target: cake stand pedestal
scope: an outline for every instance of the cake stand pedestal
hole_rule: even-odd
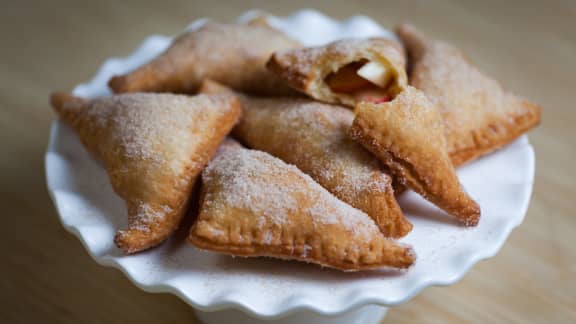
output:
[[[257,318],[239,310],[233,309],[227,309],[218,311],[210,312],[195,311],[196,317],[204,324],[276,324],[377,324],[383,319],[387,312],[388,308],[376,305],[367,305],[341,314],[332,316],[324,315],[308,310],[297,311],[284,316],[268,318]]]

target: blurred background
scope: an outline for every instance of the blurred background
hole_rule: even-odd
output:
[[[277,15],[287,15],[298,9],[312,7],[338,19],[360,14],[368,15],[387,27],[409,19],[433,37],[444,39],[459,47],[488,74],[498,79],[509,89],[543,105],[543,124],[529,135],[536,152],[536,180],[532,201],[524,224],[514,232],[498,255],[475,266],[459,283],[449,287],[428,288],[408,303],[392,308],[384,323],[456,322],[576,322],[576,219],[574,215],[576,196],[576,125],[576,1],[545,1],[377,1],[298,1],[201,1],[181,0],[145,1],[1,0],[0,6],[0,185],[1,227],[0,323],[46,322],[51,323],[158,323],[196,323],[191,307],[172,295],[146,293],[133,286],[119,271],[97,265],[84,250],[79,241],[61,227],[47,193],[44,176],[43,156],[54,115],[48,104],[48,94],[54,90],[68,90],[91,77],[107,57],[128,55],[149,34],[177,35],[191,21],[203,16],[229,22],[247,9],[258,8]]]

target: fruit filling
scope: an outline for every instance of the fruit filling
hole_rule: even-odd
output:
[[[334,93],[347,94],[353,96],[358,101],[368,101],[376,103],[389,102],[393,97],[392,89],[394,84],[394,75],[391,69],[380,62],[370,61],[364,59],[362,60],[350,63],[342,67],[337,71],[330,74],[325,78],[325,82]]]

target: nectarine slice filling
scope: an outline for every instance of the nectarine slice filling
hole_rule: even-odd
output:
[[[329,74],[325,79],[326,84],[334,93],[351,95],[358,101],[368,101],[378,103],[390,101],[395,95],[392,90],[395,80],[392,70],[382,63],[363,59],[347,64],[340,68],[335,72]]]

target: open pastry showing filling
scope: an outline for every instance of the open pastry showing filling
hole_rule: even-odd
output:
[[[316,99],[331,103],[337,103],[352,107],[362,101],[377,103],[387,102],[395,98],[407,84],[407,77],[405,71],[405,60],[403,50],[397,42],[384,39],[347,39],[319,47],[302,48],[284,51],[275,53],[267,64],[268,68],[274,72],[295,89],[303,92]]]
[[[397,79],[393,72],[393,69],[383,62],[369,61],[365,59],[350,63],[340,68],[335,72],[329,74],[324,81],[331,91],[335,93],[352,96],[356,102],[365,101],[376,103],[387,102],[391,100],[400,92],[400,88],[397,84]]]

